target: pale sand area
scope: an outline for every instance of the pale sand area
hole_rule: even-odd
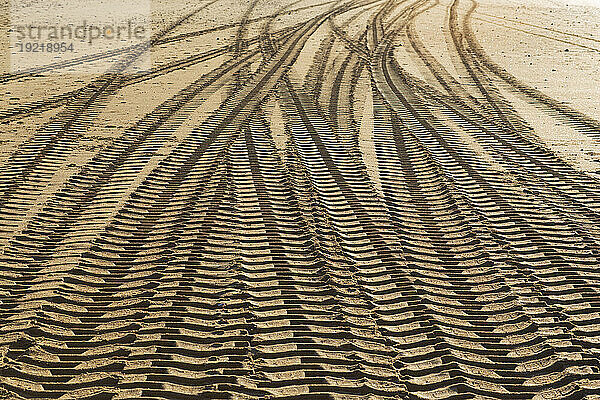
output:
[[[532,1],[484,1],[478,1],[478,7],[472,17],[473,30],[478,41],[491,59],[523,83],[595,119],[600,120],[600,4],[594,1],[566,2],[540,0]],[[579,170],[597,174],[600,170],[600,142],[598,138],[576,129],[547,108],[530,104],[531,99],[513,90],[503,81],[495,77],[502,93],[534,130],[536,135],[554,152]],[[421,40],[432,55],[460,82],[467,83],[467,89],[476,94],[476,89],[465,80],[466,71],[456,69],[457,65],[452,43],[444,23],[448,17],[448,1],[441,1],[440,5],[429,10],[417,17],[416,30]],[[438,82],[432,79],[424,65],[418,60],[410,46],[397,46],[396,52],[400,63],[408,71],[438,87]]]

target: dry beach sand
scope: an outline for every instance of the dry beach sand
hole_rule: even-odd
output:
[[[16,73],[5,56],[0,91],[0,399],[286,399],[290,400],[351,399],[600,399],[600,9],[592,1],[518,0],[156,0],[152,4],[151,66],[144,70],[140,51],[105,51]],[[4,33],[11,22],[4,13]]]

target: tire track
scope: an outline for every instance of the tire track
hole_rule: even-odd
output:
[[[596,186],[592,180],[579,174],[548,150],[535,143],[525,140],[513,128],[508,135],[502,125],[487,117],[478,108],[477,102],[464,91],[455,88],[459,86],[458,82],[454,81],[451,88],[446,82],[453,80],[443,67],[427,54],[426,49],[419,45],[418,38],[412,36],[412,45],[425,63],[432,71],[446,90],[456,98],[456,105],[451,104],[455,101],[444,99],[438,94],[438,102],[461,118],[469,121],[468,131],[482,131],[486,133],[475,136],[484,144],[489,144],[486,148],[498,155],[510,170],[520,175],[520,180],[534,184],[533,180],[539,182],[536,191],[540,193],[547,193],[542,196],[559,204],[564,202],[565,193],[569,198],[569,205],[562,208],[562,212],[572,214],[573,207],[580,209],[584,217],[577,218],[582,221],[590,218],[594,220],[595,208],[598,203],[594,191],[588,191]],[[577,187],[580,194],[575,195],[573,191],[565,186],[557,186],[556,177],[562,182],[571,182]],[[589,201],[584,200],[585,205],[579,201],[589,197]],[[423,88],[412,86],[424,93]],[[507,151],[502,151],[503,146]],[[492,138],[498,139],[493,142]]]
[[[135,46],[124,48],[85,56],[62,62],[53,63],[42,67],[30,70],[17,74],[0,74],[0,83],[11,81],[53,70],[78,65],[84,62],[89,62],[111,57],[132,51],[137,47]],[[191,32],[183,33],[168,37],[157,38],[150,46],[151,47],[172,43],[200,36],[207,34],[238,27],[240,22],[225,24],[214,27]],[[313,5],[306,6],[293,9],[287,12],[294,13],[334,3],[338,0],[333,0]],[[282,14],[272,14],[267,16],[250,19],[246,23],[253,23],[262,21],[262,20],[276,17]],[[212,2],[204,7],[207,7],[215,2]]]
[[[50,199],[47,208],[49,215],[43,212],[41,220],[34,220],[26,232],[30,234],[42,231],[45,224],[52,215],[63,215],[62,222],[49,233],[48,251],[43,254],[37,254],[37,257],[49,257],[55,248],[49,243],[55,243],[65,235],[67,227],[71,224],[75,225],[74,230],[82,237],[87,239],[84,233],[90,229],[81,227],[81,219],[88,209],[85,205],[94,205],[106,209],[109,204],[117,205],[146,163],[150,161],[158,149],[171,137],[169,131],[173,132],[177,126],[171,126],[166,130],[160,130],[161,126],[168,122],[175,114],[200,94],[204,94],[204,99],[224,83],[223,78],[242,68],[256,58],[259,50],[253,50],[243,57],[224,64],[221,68],[197,80],[181,91],[174,97],[159,106],[105,149],[96,155],[82,171],[72,177],[58,195]],[[15,206],[10,207],[3,225],[5,230],[15,229],[9,226],[18,221],[21,226],[26,220],[22,213],[28,210],[27,204],[21,201]],[[8,250],[14,254],[29,254],[21,243],[16,250]],[[104,220],[111,216],[110,212],[99,216],[98,220]],[[90,224],[88,220],[86,224],[91,225],[93,233],[97,228],[97,224]],[[115,191],[115,185],[121,189]],[[74,243],[81,242],[81,237]]]
[[[416,29],[423,13],[439,4],[438,0],[333,2],[325,11],[291,0],[276,10],[266,10],[253,0],[230,27],[238,29],[232,45],[167,62],[146,75],[114,78],[114,90],[220,56],[227,59],[183,88],[124,131],[42,200],[28,193],[44,187],[44,176],[59,173],[61,165],[53,160],[69,149],[66,136],[56,142],[39,160],[14,163],[15,176],[5,175],[4,239],[0,267],[0,391],[6,398],[115,400],[122,399],[274,399],[282,400],[497,399],[593,399],[600,383],[598,298],[600,250],[598,183],[573,169],[536,140],[533,131],[497,90],[497,81],[468,42],[468,17],[455,1],[450,8],[448,34],[457,68],[469,75],[467,85],[451,75],[422,42]],[[377,190],[362,157],[354,108],[356,85],[363,71],[370,78],[373,106],[373,154],[378,176]],[[431,71],[426,82],[404,71],[392,50],[397,45],[411,46],[415,59]],[[301,62],[315,39],[322,39],[302,86],[288,70]],[[285,13],[313,9],[310,17],[273,32],[274,20]],[[263,21],[255,37],[247,33],[252,23]],[[201,35],[196,31],[173,36],[178,40]]]
[[[422,105],[418,105],[416,110],[400,93],[410,93],[410,91],[402,90],[397,89],[385,67],[382,72],[386,80],[402,105],[394,100],[392,103],[395,112],[399,112],[403,107],[407,107],[400,114],[403,124],[408,124],[407,127],[410,131],[415,133],[421,142],[431,151],[435,151],[432,155],[436,160],[441,165],[447,176],[451,176],[454,183],[459,191],[465,193],[472,207],[488,220],[488,224],[501,231],[504,229],[493,223],[489,216],[485,217],[487,212],[485,203],[479,203],[478,197],[471,197],[470,193],[474,187],[485,188],[486,197],[492,196],[493,202],[501,204],[504,200],[500,200],[503,198],[507,199],[515,198],[515,200],[510,200],[516,202],[516,198],[508,192],[506,192],[507,187],[502,184],[496,187],[500,183],[491,174],[477,175],[484,172],[476,172],[480,167],[475,161],[476,158],[471,155],[466,159],[461,158],[457,150],[463,151],[464,146],[462,146],[454,140],[450,142],[445,142],[447,139],[442,139],[439,132],[448,132],[448,129],[442,128],[432,115],[422,116],[426,109]],[[547,226],[541,225],[536,226],[535,220],[529,220],[522,220],[524,225],[528,225],[534,230],[530,233],[537,232],[535,235],[543,235],[544,243],[532,236],[525,242],[532,243],[539,243],[538,248],[546,248],[546,251],[555,252],[559,249],[564,249],[564,244],[557,247],[553,250],[547,245],[553,241],[552,236],[541,232],[549,230]],[[515,254],[511,254],[507,259],[512,261],[519,260],[518,252],[524,255],[529,251],[518,251],[518,246],[515,246]],[[505,219],[516,221],[523,217],[517,217],[513,210],[513,214]],[[589,262],[583,259],[580,262],[581,267],[584,271]],[[507,238],[504,243],[516,243],[519,241],[514,238],[509,239]],[[500,190],[502,187],[502,197],[496,195],[492,195],[496,190]],[[386,50],[382,50],[380,54],[380,60],[384,60]],[[571,335],[573,346],[581,344]],[[579,347],[581,353],[587,354],[584,348],[590,346],[586,344],[583,348]],[[386,93],[383,83],[378,83],[378,87]],[[464,169],[464,173],[459,173],[456,167],[460,165],[460,169]],[[567,324],[565,327],[567,332],[573,326]],[[550,387],[541,387],[536,390],[545,390],[550,389]],[[466,176],[471,176],[473,180],[470,184]],[[562,235],[557,231],[555,234],[557,238]],[[530,208],[528,213],[533,213],[534,208]],[[591,361],[590,355],[583,358]],[[389,93],[385,98],[391,101]],[[530,259],[526,255],[523,261]],[[524,205],[520,204],[519,208],[522,209]],[[456,160],[457,165],[451,160]],[[544,336],[549,336],[545,331]],[[541,273],[542,276],[544,272],[542,268]],[[461,186],[466,184],[462,190]],[[521,388],[517,390],[523,390],[523,386]],[[576,262],[572,259],[571,263]],[[551,290],[546,287],[545,290]],[[545,294],[542,289],[542,294]],[[487,392],[486,395],[491,395]],[[372,68],[380,66],[377,65]],[[413,102],[416,100],[409,100]],[[438,142],[440,147],[438,148]]]
[[[485,68],[499,77],[520,92],[526,95],[540,104],[558,113],[567,120],[572,122],[574,127],[578,128],[581,132],[589,134],[595,138],[600,130],[600,123],[586,115],[554,99],[540,91],[529,86],[512,75],[499,65],[493,62],[476,40],[474,35],[470,27],[470,20],[477,7],[477,3],[472,1],[472,6],[464,17],[464,37],[467,42],[472,53]]]
[[[99,112],[104,102],[117,91],[123,79],[122,73],[130,65],[144,52],[149,48],[147,44],[127,55],[113,66],[105,73],[81,90],[75,98],[70,98],[64,109],[58,114],[46,125],[39,130],[34,137],[21,146],[7,161],[0,172],[0,185],[2,192],[0,199],[0,204],[4,205],[8,197],[19,188],[19,183],[28,180],[48,182],[49,177],[47,173],[35,175],[37,165],[46,162],[44,170],[54,170],[60,163],[61,157],[71,149],[86,128],[90,126],[94,118]],[[205,6],[183,16],[155,35],[148,43],[151,43],[169,32],[206,7]]]
[[[240,111],[247,107],[252,110],[255,106],[248,106],[247,99],[252,98],[260,91],[263,85],[273,85],[273,74],[277,72],[286,62],[288,63],[296,57],[298,52],[298,44],[305,40],[305,36],[313,30],[323,21],[326,16],[314,20],[309,23],[307,28],[301,29],[301,32],[297,32],[292,38],[282,49],[281,53],[269,65],[269,69],[261,74],[258,78],[254,78],[252,83],[246,87],[230,100],[234,102],[233,109],[226,104],[221,107],[221,111],[216,114],[212,117],[212,121],[221,121],[220,126],[212,128],[213,132],[221,132],[222,127],[229,123],[231,119],[235,119],[237,113],[239,121]],[[122,239],[118,239],[111,244],[110,242],[104,243],[105,250],[98,246],[101,242],[96,241],[92,246],[93,253],[87,253],[84,257],[84,259],[90,258],[95,259],[95,263],[100,262],[98,266],[102,266],[106,262],[116,266],[116,268],[133,276],[141,272],[144,277],[146,271],[151,272],[144,268],[144,261],[147,262],[150,255],[146,253],[142,258],[141,263],[135,263],[136,257],[130,252],[140,244],[139,240],[134,240],[135,236],[141,239],[150,233],[150,230],[136,230],[136,235],[129,239],[130,246],[122,243]],[[176,391],[170,390],[166,385],[171,388],[175,385],[184,392],[183,387],[191,385],[200,385],[203,381],[207,384],[216,384],[222,387],[231,384],[233,380],[232,378],[222,378],[198,380],[188,380],[181,378],[174,380],[163,374],[159,376],[151,375],[145,379],[150,378],[150,382],[146,384],[124,384],[121,389],[134,391],[143,396],[170,398],[175,395]],[[194,147],[198,146],[197,141],[204,134],[201,132],[197,132],[192,139],[183,142],[170,158],[179,168],[183,175],[178,177],[170,174],[169,169],[166,163],[162,163],[163,167],[160,167],[148,176],[151,178],[153,176],[161,180],[160,174],[165,172],[173,177],[175,186],[183,184],[186,175],[191,179],[195,186],[204,182],[198,182],[196,174],[190,175],[192,171],[190,168],[193,164],[188,161],[180,162],[177,157],[177,153],[185,155],[188,151],[190,143]],[[131,215],[131,211],[144,210],[143,204],[136,201],[129,201],[125,206],[108,229],[104,237],[118,238],[123,232],[127,232],[130,225],[127,216]],[[131,280],[129,286],[127,281],[123,283],[119,281],[119,276],[106,277],[113,282],[110,290],[106,293],[113,296],[120,292],[119,288],[123,285],[127,286],[131,289],[135,289],[139,288],[143,290],[147,289],[152,290],[158,287],[157,282],[163,274],[159,272],[149,274],[150,280],[139,282]],[[150,323],[157,319],[153,315],[146,310],[122,319],[125,320],[137,320],[141,318]],[[93,276],[89,277],[89,273],[84,273],[82,279],[76,279],[74,283],[86,286],[95,286],[93,282],[97,279]],[[147,179],[140,187],[132,197],[134,199],[139,198],[138,195],[143,194],[146,188],[151,187],[152,181]],[[30,391],[26,391],[10,385],[9,390],[25,394],[29,396],[40,397]],[[242,387],[237,390],[242,390],[243,393],[257,395],[264,392],[257,390],[251,390],[248,388]],[[230,140],[226,137],[219,137],[217,148],[225,149],[229,146],[221,146]],[[170,351],[167,347],[164,351],[167,354],[173,354],[173,350],[181,354],[194,354],[194,352],[181,353],[182,349],[178,346]],[[130,360],[135,362],[136,358],[130,349],[125,351],[124,356]],[[115,251],[112,249],[124,249],[124,252],[112,257],[108,256],[107,252]],[[150,221],[147,217],[142,218],[140,222],[147,223],[153,220],[156,221],[158,216],[150,217]],[[172,198],[176,194],[167,187],[167,191],[163,193]],[[62,386],[53,388],[58,391],[63,390],[70,390],[70,386]],[[99,356],[103,358],[111,356],[111,353],[104,353],[99,349]],[[51,350],[55,355],[64,353],[58,348],[52,348]],[[211,177],[210,170],[214,170],[212,166],[206,169],[209,174],[203,174],[207,178]],[[83,361],[85,357],[71,357],[72,361]],[[181,321],[180,317],[166,318],[172,322]],[[33,274],[40,269],[33,268],[27,271],[29,275]],[[34,311],[36,321],[40,320],[40,311]],[[156,247],[150,241],[149,245],[152,252],[156,252]],[[204,394],[211,397],[220,391],[214,391]],[[248,112],[246,110],[241,116],[243,119],[248,118]],[[205,126],[211,129],[211,117]],[[204,145],[200,144],[200,150],[207,149],[208,145]],[[169,208],[165,201],[164,206],[158,208],[164,210]],[[131,333],[124,335],[130,340],[133,338]],[[44,391],[49,393],[50,386],[46,385]],[[196,163],[201,161],[198,157],[191,162]],[[269,88],[263,88],[263,93],[268,93]],[[60,282],[60,277],[58,281],[51,281],[51,285]],[[210,154],[207,161],[211,163],[212,154]],[[98,253],[101,255],[98,259],[93,256]],[[93,270],[98,270],[98,267],[94,265]],[[115,223],[119,221],[123,222],[120,225]],[[115,385],[115,381],[111,381],[111,385]],[[158,249],[160,254],[161,248],[159,244]],[[95,380],[91,385],[98,384]],[[138,342],[138,347],[144,344]],[[175,208],[179,203],[175,201]],[[225,119],[222,118],[225,111]],[[24,321],[29,324],[28,319]],[[45,336],[44,331],[41,336]],[[140,265],[143,268],[139,270]],[[82,346],[81,342],[78,346]]]
[[[208,61],[231,51],[233,45],[229,45],[188,57],[166,63],[147,72],[139,74],[124,77],[118,89],[159,77],[172,72],[204,62]],[[51,97],[51,98],[30,103],[0,112],[0,123],[5,123],[30,116],[32,114],[62,106],[71,98],[77,95],[82,89],[77,89],[72,91]],[[283,29],[273,33],[277,40],[284,40],[292,29],[299,27],[297,25],[292,27]],[[248,45],[253,45],[260,41],[260,37],[255,37],[247,40]]]

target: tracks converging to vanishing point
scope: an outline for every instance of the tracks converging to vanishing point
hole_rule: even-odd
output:
[[[473,18],[510,23],[478,10],[476,0],[415,0],[281,1],[251,0],[240,6],[237,21],[198,27],[198,18],[221,7],[225,0],[205,1],[161,28],[147,44],[73,59],[24,72],[0,75],[1,86],[36,84],[64,70],[100,60],[115,60],[106,74],[0,110],[0,129],[24,133],[0,149],[0,397],[8,399],[276,399],[280,400],[361,399],[599,399],[600,390],[600,181],[561,158],[541,138],[508,92],[595,144],[600,137],[600,122],[515,76],[486,52],[472,26]],[[420,24],[434,12],[444,13],[444,39],[452,65],[442,60],[421,35]],[[145,51],[167,56],[146,73],[128,74],[128,70]],[[549,29],[543,34],[551,38],[597,44],[585,36]],[[219,46],[207,50],[189,51],[219,34]],[[527,29],[544,29],[539,25],[518,21]]]

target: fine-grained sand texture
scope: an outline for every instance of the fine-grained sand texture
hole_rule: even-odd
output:
[[[157,0],[153,2],[152,70],[141,73],[82,73],[96,61],[136,66],[139,54],[129,51],[104,54],[18,74],[5,71],[0,78],[0,399],[276,399],[280,400],[501,399],[600,399],[600,8],[551,0],[204,0]]]

